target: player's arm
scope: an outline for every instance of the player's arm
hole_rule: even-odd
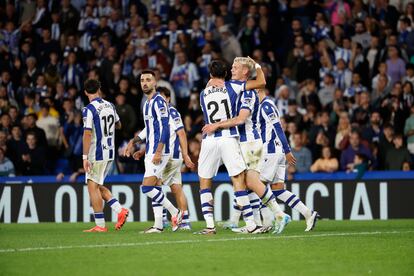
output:
[[[159,139],[157,148],[154,155],[152,162],[155,164],[159,164],[161,161],[161,157],[164,147],[169,141],[170,132],[169,129],[169,114],[167,105],[165,101],[163,100],[159,100],[155,103],[156,105],[156,113],[158,118],[160,118],[162,128],[161,131],[160,139]]]
[[[121,129],[122,127],[122,126],[119,115],[117,114],[115,106],[112,104],[115,115],[115,128],[117,129]]]
[[[295,158],[291,152],[291,149],[281,125],[278,114],[275,108],[269,104],[266,104],[263,108],[262,112],[264,112],[264,116],[265,120],[271,124],[278,137],[282,144],[283,149],[289,164],[293,166],[296,162]]]
[[[136,144],[141,143],[146,140],[146,128],[144,128],[138,135],[133,138],[128,142],[127,146],[124,151],[124,156],[129,157],[133,155],[134,153],[134,148]]]
[[[170,109],[170,116],[171,116],[173,120],[172,120],[177,137],[178,135],[181,150],[183,158],[185,165],[191,169],[194,168],[194,164],[189,156],[188,151],[188,144],[186,135],[183,123],[181,117],[180,113],[174,109]]]
[[[257,75],[255,80],[249,80],[247,81],[245,86],[245,90],[250,90],[264,88],[266,85],[266,80],[263,72],[260,65],[254,61],[254,60],[249,57],[250,59],[254,64],[256,69],[256,73]]]
[[[244,108],[240,110],[239,115],[233,118],[223,121],[212,124],[208,124],[204,126],[202,130],[204,134],[209,134],[213,133],[218,129],[224,129],[244,124],[251,112],[249,109]]]
[[[183,159],[184,161],[186,166],[191,169],[195,166],[190,157],[188,153],[188,144],[186,134],[184,128],[182,128],[176,132],[177,135],[179,139],[181,151],[182,151]]]
[[[92,138],[93,115],[93,114],[88,108],[84,108],[83,112],[83,116],[84,128],[82,141],[83,143],[83,155],[82,155],[84,171],[89,173],[91,169],[91,164],[88,159],[88,156],[91,144]]]

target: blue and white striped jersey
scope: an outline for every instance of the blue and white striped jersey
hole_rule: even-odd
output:
[[[143,113],[145,125],[145,138],[143,139],[141,135],[140,136],[141,140],[144,140],[146,137],[146,154],[154,154],[159,144],[163,142],[164,146],[162,153],[164,155],[170,155],[170,145],[169,140],[170,136],[169,119],[169,109],[167,104],[164,98],[157,92],[150,100],[147,99],[144,105],[144,111]]]
[[[178,112],[176,108],[171,105],[169,105],[169,109],[170,115],[169,119],[170,131],[170,147],[173,159],[181,159],[181,154],[179,138],[176,132],[184,128],[180,113]]]
[[[200,102],[204,117],[205,124],[210,124],[230,119],[236,115],[238,98],[241,92],[245,90],[245,86],[246,82],[231,80],[225,82],[225,87],[215,87],[211,86],[204,89],[200,94]],[[228,129],[221,129],[212,134],[202,137],[204,138],[235,137],[239,136],[239,135],[236,127],[232,127]]]
[[[176,110],[176,108],[171,105],[169,105],[169,121],[170,135],[169,139],[170,153],[172,154],[172,158],[175,159],[180,159],[181,157],[181,153],[179,139],[178,135],[176,135],[176,132],[184,128],[180,113]],[[139,134],[139,138],[143,141],[145,141],[147,137],[147,131],[146,126]]]
[[[250,115],[246,120],[244,124],[238,126],[238,129],[240,137],[239,138],[240,142],[250,142],[261,138],[259,132],[258,125],[258,121],[259,99],[256,90],[249,90],[247,91],[243,91],[240,96],[237,106],[237,115],[242,109],[246,109],[250,111]]]
[[[273,101],[266,97],[260,104],[259,111],[259,119],[262,141],[263,141],[264,151],[265,154],[280,153],[289,153],[291,150],[281,125],[280,120],[279,112],[276,106]]]
[[[88,129],[92,131],[92,138],[87,160],[94,161],[107,161],[114,160],[115,151],[114,147],[115,143],[115,124],[120,120],[113,104],[100,98],[94,98],[83,110],[83,117],[84,129]]]

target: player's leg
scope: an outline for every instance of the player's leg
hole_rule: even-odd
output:
[[[183,217],[182,222],[180,226],[180,229],[186,230],[190,230],[191,228],[190,224],[189,217],[187,202],[182,186],[182,184],[172,184],[170,187],[172,192],[174,195],[177,202],[177,207],[183,211]]]
[[[158,178],[155,176],[150,176],[148,177],[144,177],[143,183],[141,187],[142,192],[148,196],[151,200],[153,205],[154,215],[154,228],[158,229],[158,230],[162,231],[163,227],[163,221],[162,223],[163,213],[163,207],[169,211],[174,221],[174,225],[176,224],[175,220],[177,219],[177,216],[181,217],[181,211],[174,207],[173,205],[167,198],[164,194],[161,187],[157,186]]]
[[[242,210],[243,217],[246,223],[245,229],[250,233],[258,233],[258,228],[254,220],[253,213],[250,203],[249,198],[247,191],[245,179],[245,175],[246,165],[241,153],[239,142],[236,138],[225,138],[220,140],[220,151],[221,157],[226,168],[232,180],[233,186],[235,192],[236,200],[237,204]]]
[[[272,184],[271,186],[273,193],[279,200],[283,201],[286,205],[302,214],[306,221],[307,226],[305,231],[309,231],[312,230],[316,223],[318,217],[318,213],[316,211],[312,212],[299,198],[298,196],[289,191],[285,189],[285,184],[280,178],[277,183]]]
[[[251,142],[245,143],[241,143],[241,149],[243,157],[246,162],[248,169],[246,173],[246,184],[248,189],[253,191],[254,193],[251,194],[251,199],[253,203],[258,203],[257,197],[255,195],[259,196],[263,204],[269,207],[269,208],[273,213],[278,224],[277,227],[278,229],[280,224],[284,224],[284,221],[288,222],[290,219],[290,217],[282,211],[280,207],[276,201],[275,197],[270,189],[261,182],[260,177],[261,166],[263,166],[264,160],[263,162],[262,153],[263,146],[262,141],[259,140]],[[261,224],[260,214],[258,208],[260,204],[257,204],[256,220]],[[284,226],[280,229],[284,230]]]
[[[94,215],[96,226],[91,229],[83,231],[86,232],[106,232],[107,228],[105,226],[105,221],[103,211],[103,199],[100,190],[99,186],[102,186],[107,172],[106,168],[109,162],[106,161],[95,161],[92,165],[91,171],[84,176],[87,182],[88,190],[92,207],[94,211]]]
[[[253,212],[251,207],[249,198],[245,183],[245,173],[243,172],[239,174],[231,177],[235,193],[237,204],[242,210],[243,217],[247,227],[243,227],[239,229],[231,229],[235,232],[248,233],[261,233],[261,227],[257,226],[254,219]]]
[[[114,197],[113,196],[109,189],[102,185],[103,186],[99,186],[99,189],[102,197],[115,213],[117,214],[118,218],[115,227],[116,230],[120,230],[125,223],[128,216],[129,212],[127,209],[122,207],[118,200]]]
[[[146,156],[145,161],[145,165],[146,169],[142,186],[141,187],[142,192],[148,196],[154,204],[162,205],[162,207],[166,208],[170,212],[172,221],[173,231],[178,230],[178,224],[180,224],[182,219],[182,212],[178,209],[174,207],[164,194],[161,188],[157,185],[168,162],[170,156],[162,156],[161,163],[156,165],[152,163],[152,156]],[[162,208],[156,208],[160,206],[155,206],[154,212],[156,210],[157,214],[154,214],[155,220],[154,227],[148,230],[152,231],[154,229],[157,231],[162,231],[163,227],[162,218]]]
[[[203,216],[206,223],[206,228],[196,233],[197,234],[215,234],[216,232],[213,213],[213,197],[211,189],[212,187],[212,178],[217,174],[218,168],[221,162],[220,156],[218,150],[218,144],[216,139],[202,139],[200,154],[199,158],[198,173],[200,181],[200,199]]]
[[[92,207],[94,211],[94,215],[95,223],[97,227],[95,227],[89,230],[85,230],[84,232],[95,232],[99,231],[101,232],[105,232],[108,230],[105,226],[105,222],[103,210],[103,206],[102,197],[99,189],[99,185],[93,181],[89,179],[87,180],[88,190],[88,191]]]

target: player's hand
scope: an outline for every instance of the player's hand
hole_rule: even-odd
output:
[[[161,153],[157,152],[156,151],[152,160],[152,163],[156,165],[160,164],[161,162]]]
[[[133,153],[133,149],[134,145],[133,144],[133,140],[130,140],[127,145],[124,151],[123,155],[127,157],[130,157]]]
[[[251,63],[252,61],[252,63],[254,66],[257,62],[249,56],[246,57],[248,58]]]
[[[192,169],[196,166],[195,165],[192,161],[189,155],[184,155],[183,157],[185,165],[189,168]]]
[[[218,125],[215,123],[213,124],[209,124],[205,125],[202,129],[203,134],[204,134],[208,135],[213,133],[218,129]]]
[[[90,162],[88,161],[90,160],[83,160],[83,167],[85,171],[85,172],[90,173],[90,172],[92,168],[92,166]]]
[[[288,162],[289,165],[294,166],[296,163],[296,159],[292,153],[290,152],[286,154],[286,158]]]
[[[140,151],[136,151],[132,156],[135,160],[139,160],[141,157],[145,155],[145,150],[138,150]]]
[[[212,86],[217,87],[224,87],[225,83],[224,80],[216,79],[210,79],[207,84],[206,87]]]

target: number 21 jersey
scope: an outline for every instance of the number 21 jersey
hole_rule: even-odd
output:
[[[233,118],[236,114],[236,107],[240,93],[245,90],[245,86],[246,82],[231,80],[225,82],[225,87],[216,87],[210,86],[205,88],[200,95],[200,102],[203,113],[205,124],[211,124]],[[240,135],[236,127],[232,127],[228,129],[219,129],[212,134],[202,138],[236,137]]]
[[[83,110],[83,117],[84,129],[92,130],[92,138],[88,156],[88,160],[93,161],[107,161],[114,160],[115,151],[114,147],[115,143],[115,124],[120,120],[113,104],[100,98],[94,98]]]

